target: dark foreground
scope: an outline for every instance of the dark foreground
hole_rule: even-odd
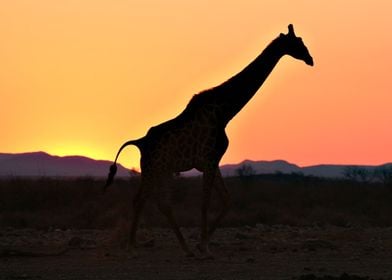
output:
[[[334,227],[299,227],[258,225],[254,227],[220,228],[214,237],[210,247],[216,259],[206,260],[198,258],[184,258],[172,233],[169,229],[155,228],[148,230],[141,230],[138,238],[142,245],[137,249],[137,255],[129,256],[124,250],[120,249],[121,231],[85,230],[56,230],[44,231],[8,228],[0,230],[0,279],[188,279],[374,279],[392,279],[392,228]],[[193,228],[183,230],[192,247],[197,246],[198,230]]]

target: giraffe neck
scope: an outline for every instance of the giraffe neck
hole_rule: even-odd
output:
[[[222,122],[226,125],[247,103],[255,94],[262,85],[274,68],[280,59],[284,54],[284,45],[279,36],[278,38],[271,42],[260,55],[240,72],[222,84],[213,89],[219,96],[216,105],[220,107],[221,112],[223,118]]]

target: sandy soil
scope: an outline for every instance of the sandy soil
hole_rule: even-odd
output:
[[[184,257],[172,232],[168,229],[155,228],[148,231],[144,230],[140,231],[139,239],[143,245],[138,248],[136,256],[130,256],[116,244],[117,233],[110,231],[86,230],[64,230],[56,229],[49,231],[5,229],[0,229],[0,279],[141,279],[145,280],[156,279],[298,279],[392,279],[392,228],[377,228],[297,227],[259,225],[255,227],[227,228],[219,228],[209,247],[216,258],[209,260]],[[191,247],[196,248],[198,236],[198,229],[183,229]]]

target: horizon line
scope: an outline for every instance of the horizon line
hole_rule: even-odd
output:
[[[356,164],[350,163],[321,163],[306,165],[300,165],[296,163],[283,159],[278,159],[270,160],[258,159],[256,160],[252,159],[246,158],[236,163],[223,163],[218,166],[220,167],[230,165],[239,165],[244,163],[247,161],[256,162],[254,163],[261,162],[276,162],[280,161],[295,165],[300,168],[305,168],[309,167],[329,165],[340,166],[364,166],[373,167],[380,166],[392,163],[392,161],[388,161],[377,164],[362,164],[354,163]],[[38,150],[39,151],[16,152],[9,152],[11,153],[4,152],[0,152],[0,155],[4,154],[11,155],[31,154],[38,153],[42,153],[54,157],[66,158],[67,157],[81,157],[86,158],[97,161],[106,161],[113,162],[113,160],[107,159],[101,159],[84,155],[77,154],[61,155],[52,154],[46,151]],[[140,168],[134,166],[129,168],[120,163],[116,163],[121,165],[125,168],[129,170],[134,170],[132,169],[140,170]]]

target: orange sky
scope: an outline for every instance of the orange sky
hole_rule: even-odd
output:
[[[392,55],[392,1],[337,1],[253,1],[113,0],[20,0],[0,2],[0,127],[2,131],[0,139],[0,152],[19,152],[43,150],[56,155],[80,154],[99,159],[113,159],[120,145],[126,140],[143,136],[150,127],[174,117],[183,110],[193,94],[222,82],[238,72],[260,53],[268,43],[281,32],[287,33],[287,24],[294,23],[297,35],[302,36],[316,62],[314,68],[288,57],[282,59],[260,91],[226,128],[231,142],[222,163],[235,163],[245,159],[264,160],[283,159],[302,165],[326,163],[376,164],[392,161],[392,109]],[[127,166],[138,166],[139,154],[136,148],[128,148],[119,161]]]

